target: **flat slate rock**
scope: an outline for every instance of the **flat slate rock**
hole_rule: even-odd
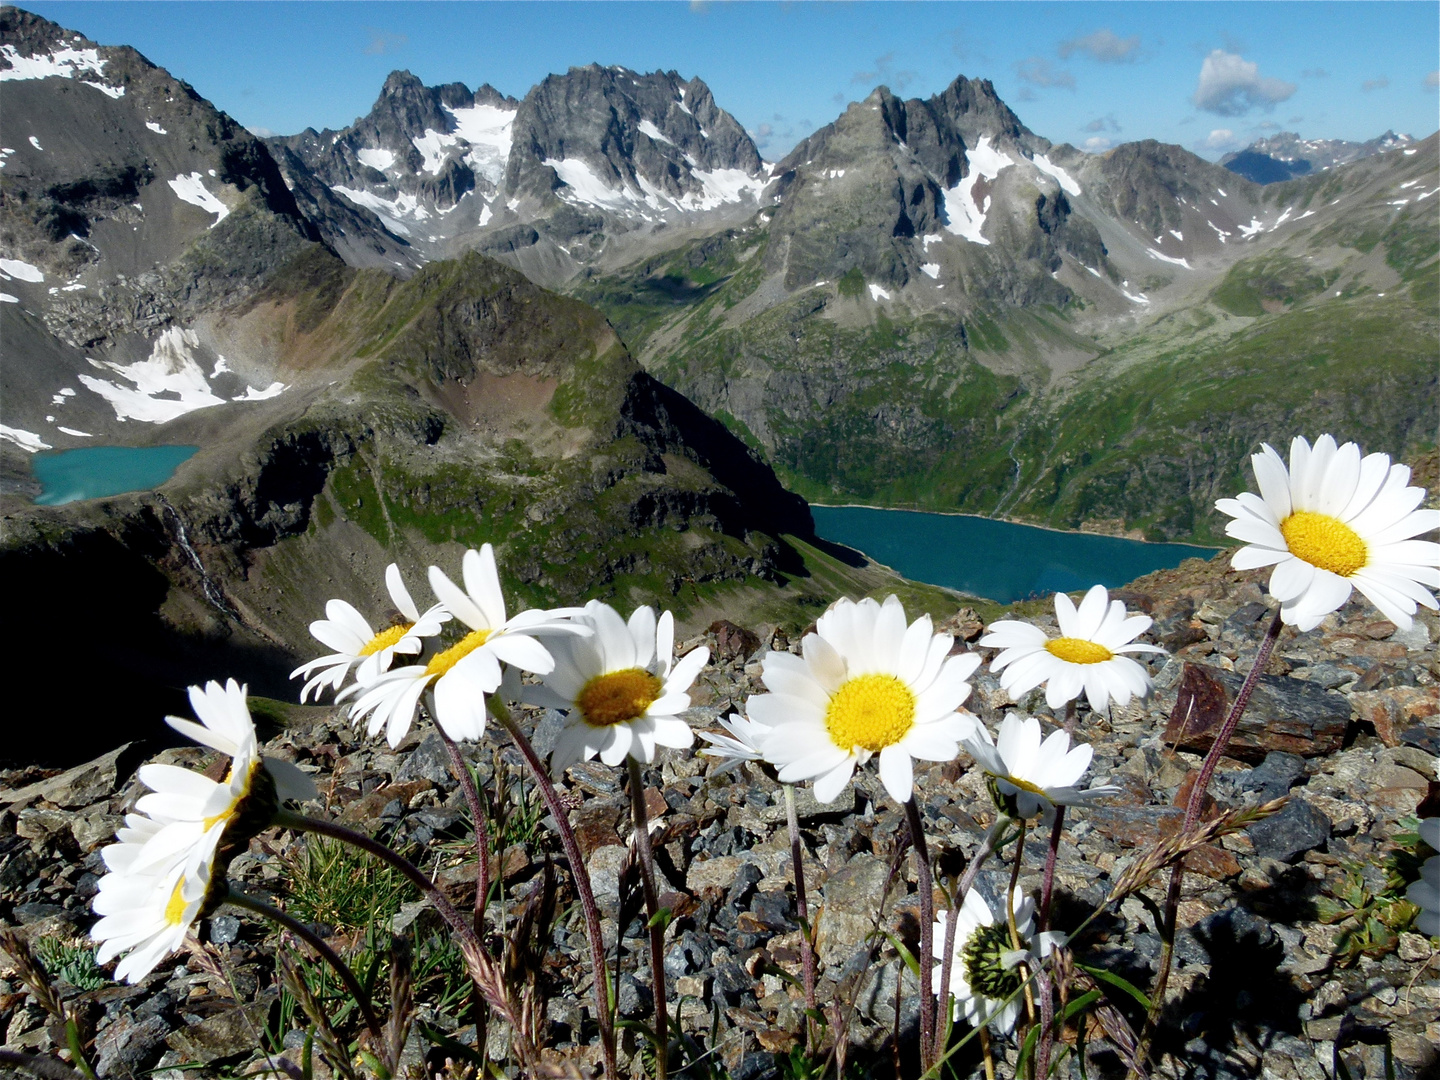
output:
[[[1307,758],[1329,754],[1341,749],[1351,714],[1350,702],[1342,695],[1329,692],[1309,682],[1287,677],[1261,675],[1225,753],[1232,758],[1258,764],[1275,750]],[[1164,741],[1185,751],[1207,753],[1243,683],[1244,674],[1187,662],[1177,692],[1177,700],[1164,734]]]

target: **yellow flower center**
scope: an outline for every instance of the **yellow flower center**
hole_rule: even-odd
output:
[[[642,716],[651,704],[660,697],[663,685],[658,677],[640,668],[630,668],[595,676],[587,682],[576,697],[576,704],[587,724],[598,727],[628,722]]]
[[[899,742],[913,726],[916,706],[915,694],[900,680],[891,675],[871,674],[852,678],[843,683],[831,699],[826,712],[825,722],[829,735],[836,746],[848,752],[857,747],[873,753]]]
[[[1081,664],[1093,664],[1111,660],[1114,654],[1107,647],[1083,638],[1061,637],[1047,641],[1045,649],[1057,658],[1070,663]]]
[[[427,676],[438,677],[446,675],[461,659],[485,644],[491,632],[487,630],[476,630],[469,633],[456,644],[436,655],[430,660],[425,670]]]
[[[243,790],[238,793],[226,809],[220,813],[202,820],[202,831],[208,832],[215,824],[223,821],[227,822],[236,816],[239,806],[249,793],[252,785],[256,769],[261,768],[261,761],[257,758],[251,764]],[[234,777],[234,765],[232,760],[231,769],[227,772],[224,782],[226,786],[230,785]]]
[[[183,874],[175,885],[165,910],[165,920],[171,925],[177,926],[183,923],[186,910],[188,903],[183,895],[183,888],[185,881]]]
[[[1280,529],[1290,552],[1313,566],[1347,577],[1368,564],[1368,549],[1364,540],[1350,527],[1332,516],[1308,511],[1300,511],[1291,515],[1281,522]]]
[[[396,645],[414,626],[409,623],[400,623],[377,634],[359,650],[358,656],[369,656]]]

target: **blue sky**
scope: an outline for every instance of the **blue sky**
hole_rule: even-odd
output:
[[[518,98],[547,74],[591,62],[701,76],[772,160],[881,83],[904,97],[936,94],[959,74],[989,79],[1029,128],[1050,139],[1095,150],[1144,137],[1179,143],[1211,159],[1273,131],[1294,130],[1309,138],[1369,139],[1389,128],[1422,137],[1437,129],[1437,70],[1440,66],[1440,5],[1432,2],[1290,3],[990,3],[960,3],[567,3],[210,3],[43,2],[20,5],[106,44],[131,44],[252,129],[288,134],[308,126],[340,128],[368,112],[388,71],[406,67],[428,84],[487,82]]]

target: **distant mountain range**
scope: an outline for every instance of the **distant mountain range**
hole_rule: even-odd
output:
[[[259,658],[303,637],[323,589],[363,596],[388,558],[448,559],[461,545],[494,539],[534,603],[596,591],[637,600],[663,594],[700,613],[727,596],[809,603],[853,572],[813,545],[804,497],[955,510],[1171,538],[1216,539],[1213,498],[1236,490],[1255,444],[1325,431],[1401,456],[1433,447],[1440,328],[1440,140],[1406,140],[1292,180],[1262,185],[1174,146],[1141,140],[1095,156],[1032,133],[986,80],[961,77],[927,100],[875,90],[771,165],[700,79],[592,65],[549,77],[517,101],[487,86],[426,87],[404,71],[389,77],[371,113],[347,129],[260,140],[133,49],[104,47],[17,8],[0,9],[0,494],[9,552],[58,567],[87,544],[158,576],[138,602],[163,624],[243,637]],[[50,510],[31,506],[30,454],[44,449],[160,443],[200,445],[166,492]]]
[[[461,84],[427,88],[406,71],[389,76],[370,114],[342,132],[307,130],[298,135],[267,140],[290,185],[320,212],[312,214],[326,241],[357,265],[393,266],[402,270],[472,248],[503,257],[536,280],[558,283],[589,267],[616,265],[688,231],[714,229],[753,217],[771,174],[743,127],[716,105],[705,82],[663,72],[640,74],[624,68],[593,65],[546,78],[518,102],[484,85],[473,94]],[[358,237],[346,216],[327,211],[337,197],[386,235]]]
[[[1387,130],[1381,137],[1360,143],[1343,140],[1307,140],[1292,132],[1284,132],[1256,141],[1241,151],[1228,154],[1220,159],[1220,164],[1240,175],[1260,184],[1274,183],[1326,170],[1413,143],[1412,136]]]

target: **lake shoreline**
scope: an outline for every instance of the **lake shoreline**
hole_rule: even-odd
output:
[[[1063,529],[1009,517],[997,517],[957,511],[949,511],[855,503],[830,504],[807,500],[809,506],[825,509],[862,509],[936,515],[937,516],[968,518],[981,521],[998,522],[1042,530],[1068,536],[1094,536],[1125,540],[1136,543],[1190,547],[1213,554],[1223,550],[1223,546],[1213,546],[1184,541],[1152,541],[1130,536],[1125,533]]]
[[[1156,570],[1173,568],[1192,559],[1209,560],[1221,549],[1192,544],[1146,541],[1085,531],[1064,530],[971,514],[856,505],[810,504],[818,536],[853,549],[904,577],[1003,605],[1056,592],[1078,592],[1100,583],[1111,590]]]

